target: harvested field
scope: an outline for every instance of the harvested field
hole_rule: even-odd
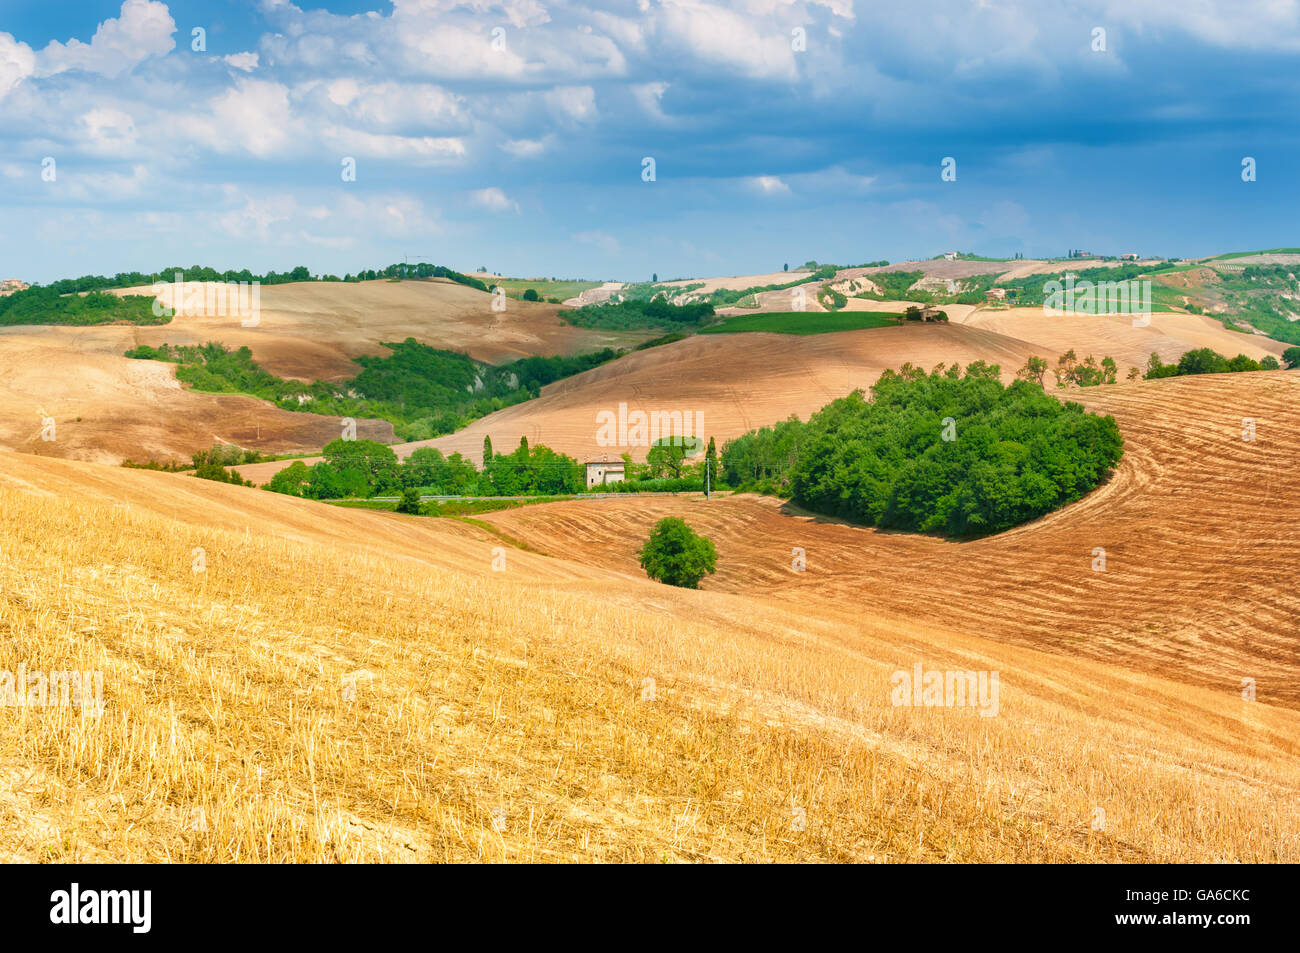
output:
[[[928,368],[942,362],[983,360],[1000,364],[1008,381],[1033,351],[1022,342],[981,329],[949,325],[927,324],[804,336],[761,333],[702,335],[643,351],[545,387],[540,398],[497,411],[453,435],[395,446],[400,457],[421,446],[433,446],[480,461],[484,435],[500,450],[513,449],[523,437],[583,460],[627,452],[643,460],[648,447],[603,447],[596,443],[598,411],[617,411],[621,402],[630,410],[701,413],[705,435],[721,441],[795,415],[804,418],[833,399],[873,383],[882,371],[909,361]],[[239,471],[260,484],[286,463],[240,466]]]
[[[392,281],[386,279],[355,283],[331,282],[302,282],[261,287],[261,318],[256,327],[242,327],[239,315],[204,314],[178,315],[168,325],[122,329],[123,351],[137,344],[192,344],[215,340],[229,347],[249,346],[256,361],[278,376],[307,380],[348,378],[358,372],[354,356],[389,354],[380,344],[412,337],[430,346],[463,351],[478,360],[495,363],[536,355],[572,354],[640,342],[648,335],[575,328],[560,320],[557,305],[508,299],[505,311],[493,312],[491,295],[446,279]],[[117,289],[116,294],[152,294],[151,288]],[[172,294],[170,284],[160,297],[170,307]]]
[[[284,411],[262,400],[239,395],[203,393],[186,389],[175,379],[175,364],[134,360],[109,352],[113,339],[130,328],[40,328],[0,328],[0,351],[7,370],[0,378],[0,448],[98,462],[188,459],[192,452],[220,443],[230,443],[271,454],[311,453],[341,434],[341,420],[336,417]],[[393,440],[393,428],[385,421],[358,421],[358,435],[387,442]],[[42,440],[44,417],[55,420],[54,440]]]
[[[802,598],[788,604],[715,586],[696,593],[657,585],[592,560],[602,523],[568,545],[565,559],[525,553],[466,523],[336,508],[188,478],[0,453],[0,557],[2,668],[101,670],[105,712],[96,718],[66,707],[4,709],[1,857],[10,861],[820,861],[1279,861],[1300,860],[1300,714],[1277,705],[1263,676],[1259,702],[1243,703],[1234,685],[1204,688],[1080,657],[1024,647],[987,622],[962,633],[937,624],[965,578],[936,577],[903,619],[889,616],[889,592],[909,575],[877,566],[886,583],[851,602]],[[997,718],[966,708],[894,707],[890,674],[916,665],[1000,672]],[[1032,592],[1009,599],[999,590],[983,598],[990,614],[1015,621]],[[744,500],[731,504],[758,529],[789,517]],[[830,568],[810,546],[808,579]],[[1252,609],[1260,613],[1268,587],[1251,583]],[[489,568],[504,544],[505,571]]]
[[[1264,372],[1178,378],[1072,391],[1069,397],[1117,418],[1127,446],[1123,462],[1108,484],[1079,502],[1024,527],[983,540],[961,543],[862,528],[801,514],[771,498],[742,496],[712,500],[663,498],[550,504],[488,514],[484,518],[540,550],[635,574],[635,549],[657,518],[681,515],[719,546],[719,573],[703,583],[708,589],[900,617],[1071,656],[1091,658],[1205,687],[1231,698],[1249,677],[1270,703],[1300,710],[1300,597],[1292,571],[1300,561],[1300,533],[1288,504],[1300,491],[1300,372]],[[792,547],[807,551],[807,572],[790,571]],[[1242,418],[1256,421],[1257,440],[1242,440]],[[1105,549],[1105,572],[1092,569],[1098,547]]]
[[[1168,312],[1153,312],[1148,326],[1135,327],[1132,315],[1046,315],[1040,306],[1002,309],[979,309],[960,319],[954,311],[950,313],[952,320],[1028,342],[1054,367],[1060,354],[1073,348],[1081,360],[1091,353],[1099,362],[1105,355],[1115,358],[1122,377],[1132,365],[1144,369],[1151,353],[1158,353],[1164,362],[1176,362],[1184,352],[1198,348],[1209,347],[1229,357],[1241,353],[1258,360],[1268,355],[1279,356],[1287,345],[1262,336],[1229,330],[1222,322],[1206,316]]]

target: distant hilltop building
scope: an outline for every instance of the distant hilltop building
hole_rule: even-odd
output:
[[[0,280],[0,296],[5,296],[15,292],[28,289],[29,285],[16,278]]]
[[[958,252],[952,252],[944,253],[943,258],[949,261],[956,260],[958,257]]]
[[[1139,255],[1136,253],[1126,253],[1120,256],[1122,260],[1138,261]]]
[[[1005,301],[1007,298],[1007,289],[1003,288],[991,288],[986,293],[986,298],[991,301]]]

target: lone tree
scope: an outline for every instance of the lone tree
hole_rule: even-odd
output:
[[[524,301],[535,302],[540,300],[540,295],[534,288],[528,288],[523,293],[522,298]]]
[[[709,440],[705,455],[706,485],[706,491],[710,489],[712,481],[717,480],[718,468],[718,457],[715,439],[711,436]]]
[[[716,550],[712,541],[694,532],[681,518],[667,517],[657,523],[646,542],[638,551],[641,566],[650,578],[662,583],[696,590],[703,575],[716,572]]]
[[[1300,368],[1300,346],[1294,346],[1283,350],[1282,359],[1288,369]]]
[[[1020,379],[1037,383],[1040,387],[1044,387],[1044,378],[1048,368],[1048,362],[1043,358],[1036,356],[1030,356],[1023,367],[1018,371],[1016,376]]]

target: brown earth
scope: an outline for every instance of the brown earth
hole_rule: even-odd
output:
[[[231,348],[248,345],[258,363],[279,376],[306,380],[349,378],[361,369],[352,359],[361,354],[389,354],[381,343],[414,338],[432,346],[465,351],[477,359],[492,362],[533,355],[551,355],[630,346],[648,335],[578,329],[559,321],[556,305],[508,300],[505,312],[492,312],[490,295],[446,280],[357,283],[311,282],[262,287],[260,319],[255,327],[243,327],[238,313],[177,314],[166,326],[25,326],[0,328],[0,364],[7,370],[0,382],[0,447],[101,462],[183,458],[214,443],[231,443],[273,455],[315,451],[341,433],[339,418],[283,411],[252,397],[195,393],[178,384],[171,364],[125,359],[124,352],[138,345],[221,343]],[[390,442],[393,428],[386,421],[359,421],[358,436]],[[56,418],[56,440],[42,441],[42,417]],[[151,288],[117,289],[117,294],[152,293]],[[161,298],[170,306],[172,292],[169,284]]]
[[[544,387],[540,397],[482,418],[456,434],[394,446],[401,457],[422,446],[435,446],[447,454],[457,452],[481,464],[483,436],[490,436],[496,449],[508,453],[523,437],[579,459],[616,458],[625,451],[640,461],[649,449],[644,446],[601,446],[597,441],[597,414],[605,410],[617,414],[620,403],[626,403],[629,410],[691,412],[702,417],[703,438],[714,437],[717,443],[795,415],[804,418],[833,399],[873,383],[882,371],[909,362],[928,368],[940,363],[983,361],[1000,364],[1007,381],[1034,351],[1025,343],[986,330],[952,325],[914,325],[806,336],[761,333],[698,335],[671,344],[633,353],[613,362]],[[287,462],[240,466],[240,472],[261,485]]]
[[[256,361],[277,376],[306,380],[339,380],[355,375],[360,369],[352,359],[360,355],[387,355],[382,342],[403,341],[407,336],[434,347],[463,351],[479,361],[498,363],[523,357],[579,353],[638,342],[648,335],[574,328],[558,318],[559,305],[506,299],[505,311],[492,311],[493,295],[444,279],[394,281],[385,279],[357,283],[305,282],[261,287],[261,312],[257,327],[243,327],[240,315],[179,314],[167,325],[125,329],[123,350],[138,344],[192,344],[215,340],[229,347],[249,346]],[[151,287],[116,289],[117,295],[152,294]],[[172,285],[166,285],[160,297],[166,305],[171,305]]]
[[[1226,328],[1222,322],[1206,316],[1168,312],[1153,312],[1147,326],[1134,327],[1134,315],[1045,315],[1041,306],[999,309],[978,309],[962,317],[951,311],[952,320],[1032,343],[1037,353],[1055,367],[1058,356],[1073,348],[1080,360],[1090,354],[1099,361],[1106,356],[1114,358],[1123,377],[1129,367],[1145,368],[1151,353],[1158,353],[1164,362],[1176,362],[1186,351],[1207,346],[1229,357],[1242,353],[1257,360],[1269,355],[1278,357],[1288,345],[1259,335],[1237,332]]]
[[[294,454],[314,451],[342,434],[342,422],[338,417],[284,411],[267,402],[248,396],[204,393],[186,389],[175,379],[175,364],[128,359],[112,351],[114,339],[130,328],[0,328],[0,350],[6,370],[0,378],[0,448],[74,459],[104,462],[187,459],[194,451],[224,442],[270,454]],[[357,421],[357,435],[388,442],[393,439],[392,426],[385,421]],[[55,422],[52,433],[44,426],[47,416]]]
[[[787,516],[767,501],[616,501],[579,512],[562,503],[470,523],[347,509],[187,478],[0,452],[0,670],[102,672],[103,715],[64,706],[0,708],[11,729],[0,733],[0,859],[12,862],[406,862],[413,861],[860,862],[1296,862],[1300,857],[1300,714],[1293,710],[1295,598],[1283,584],[1298,554],[1286,517],[1295,451],[1295,375],[1148,382],[1130,388],[1130,457],[1111,486],[1059,514],[995,540],[960,545],[878,534]],[[651,517],[674,509],[718,534],[722,570],[697,592],[656,585],[630,565],[626,547]],[[998,673],[995,708],[899,706],[892,686],[914,668]],[[1248,407],[1260,416],[1260,443],[1237,451],[1220,431]],[[500,528],[509,528],[560,553],[528,553]],[[792,545],[807,547],[808,571],[796,578],[788,569]],[[1107,574],[1087,569],[1096,542],[1110,545]],[[1259,677],[1258,700],[1243,701],[1240,677]]]
[[[656,520],[679,515],[717,544],[719,571],[702,584],[709,590],[782,600],[786,604],[895,616],[1069,655],[1101,660],[1231,694],[1252,678],[1260,698],[1300,710],[1300,597],[1293,570],[1300,562],[1300,535],[1290,503],[1300,495],[1300,370],[1163,379],[1074,391],[1070,397],[1117,419],[1125,441],[1125,456],[1112,479],[1089,497],[1033,523],[984,540],[956,543],[917,535],[883,532],[807,515],[770,497],[616,499],[545,504],[488,514],[482,518],[537,550],[634,575],[638,570],[635,551]],[[791,571],[793,548],[806,551],[807,571]],[[1243,441],[1243,417],[1255,420],[1256,440]],[[1094,571],[1098,548],[1105,550],[1105,571]]]

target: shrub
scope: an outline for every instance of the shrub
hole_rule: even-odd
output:
[[[680,518],[668,517],[658,522],[645,543],[638,551],[641,566],[650,578],[662,583],[695,590],[703,576],[716,570],[716,549],[711,540],[696,533]]]
[[[210,450],[197,452],[192,455],[195,477],[242,486],[253,486],[253,482],[244,480],[237,472],[225,468],[239,462],[237,459],[233,460],[224,452],[222,447],[216,446]]]
[[[540,295],[534,288],[527,288],[522,294],[522,300],[526,301],[535,302],[540,300]]]
[[[406,514],[418,515],[420,512],[420,496],[417,490],[411,488],[407,488],[402,491],[401,498],[396,507],[396,512]]]

